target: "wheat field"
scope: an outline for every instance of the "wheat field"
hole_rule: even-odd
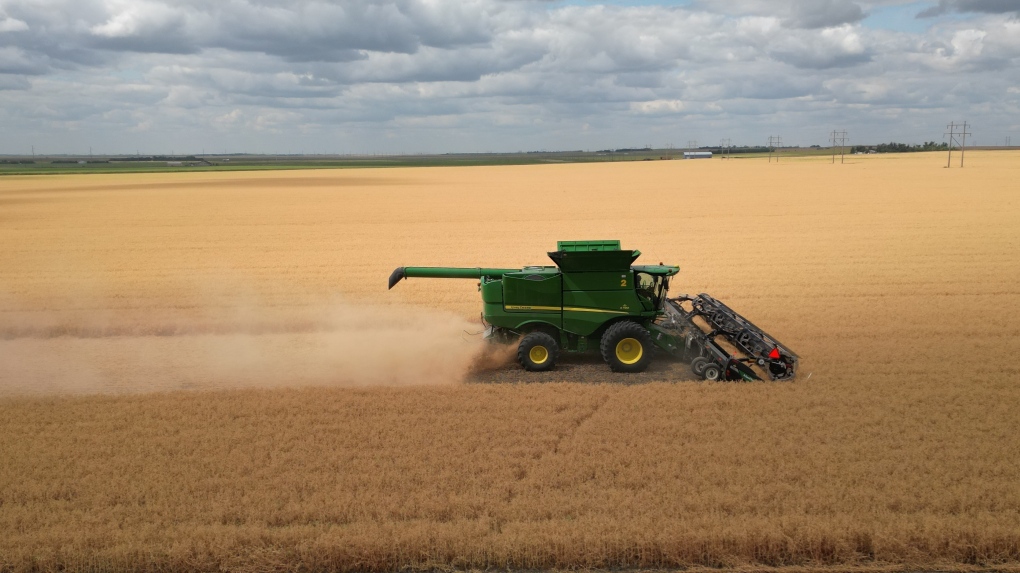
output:
[[[3,177],[0,185],[0,571],[383,571],[399,569],[561,569],[1020,570],[1020,289],[1020,153],[973,152],[965,169],[945,169],[941,154],[854,156],[846,166],[822,158],[561,165],[240,173]],[[543,383],[481,384],[471,381],[475,368],[509,368],[477,342],[478,293],[474,281],[410,279],[387,292],[386,277],[400,265],[507,266],[546,264],[557,239],[616,239],[645,253],[640,262],[681,265],[672,294],[710,292],[801,354],[799,378],[791,383],[712,384],[666,379],[630,384]]]

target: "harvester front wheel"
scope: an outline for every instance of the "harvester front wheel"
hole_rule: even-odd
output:
[[[710,362],[707,358],[699,356],[692,361],[690,365],[693,373],[698,376],[702,376],[704,370],[706,365]]]
[[[600,347],[602,357],[614,372],[620,372],[635,373],[644,371],[649,365],[652,359],[653,345],[651,337],[647,330],[639,324],[630,321],[613,324],[602,337]]]
[[[558,358],[559,347],[553,336],[544,332],[536,331],[525,335],[520,341],[517,353],[518,361],[527,371],[546,371],[553,368]]]

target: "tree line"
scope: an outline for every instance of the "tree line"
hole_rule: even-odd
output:
[[[927,151],[943,151],[948,150],[949,146],[946,142],[938,143],[934,141],[930,141],[922,144],[908,144],[892,142],[873,145],[862,145],[852,146],[851,153],[867,153],[873,151],[880,153],[918,152]]]

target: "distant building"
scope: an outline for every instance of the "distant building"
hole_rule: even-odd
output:
[[[712,152],[706,151],[685,151],[683,154],[684,159],[709,159],[713,157]]]
[[[166,164],[168,166],[182,166],[183,164],[182,162],[178,161],[167,161]]]

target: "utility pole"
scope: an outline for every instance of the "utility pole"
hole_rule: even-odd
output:
[[[730,138],[720,139],[720,154],[722,159],[726,159],[729,158],[729,150],[731,146],[731,142]]]
[[[770,135],[768,140],[769,154],[769,160],[770,164],[774,153],[775,153],[776,161],[778,164],[779,160],[779,154],[777,149],[782,146],[782,140],[781,136],[772,136]]]
[[[966,136],[971,134],[967,130],[968,126],[967,122],[963,121],[962,129],[960,133],[961,137],[961,150],[960,167],[963,168],[964,164],[965,144],[966,140]]]
[[[948,150],[948,155],[946,168],[950,168],[951,164],[952,149],[954,142],[954,135],[955,123],[951,122],[947,127],[949,133],[944,133],[944,139],[947,135],[949,139]]]
[[[688,143],[688,147],[690,151],[692,151],[696,150],[697,146],[697,141],[695,140],[689,140]]]
[[[833,130],[830,135],[830,140],[832,144],[832,164],[834,164],[836,146],[839,145],[842,165],[844,162],[845,147],[847,136],[846,130],[839,131]]]
[[[948,132],[943,135],[949,138],[949,146],[947,162],[947,168],[951,167],[951,160],[953,145],[959,143],[961,148],[960,168],[964,166],[964,155],[966,136],[972,134],[967,130],[970,125],[965,121],[961,123],[953,122],[947,125]]]

